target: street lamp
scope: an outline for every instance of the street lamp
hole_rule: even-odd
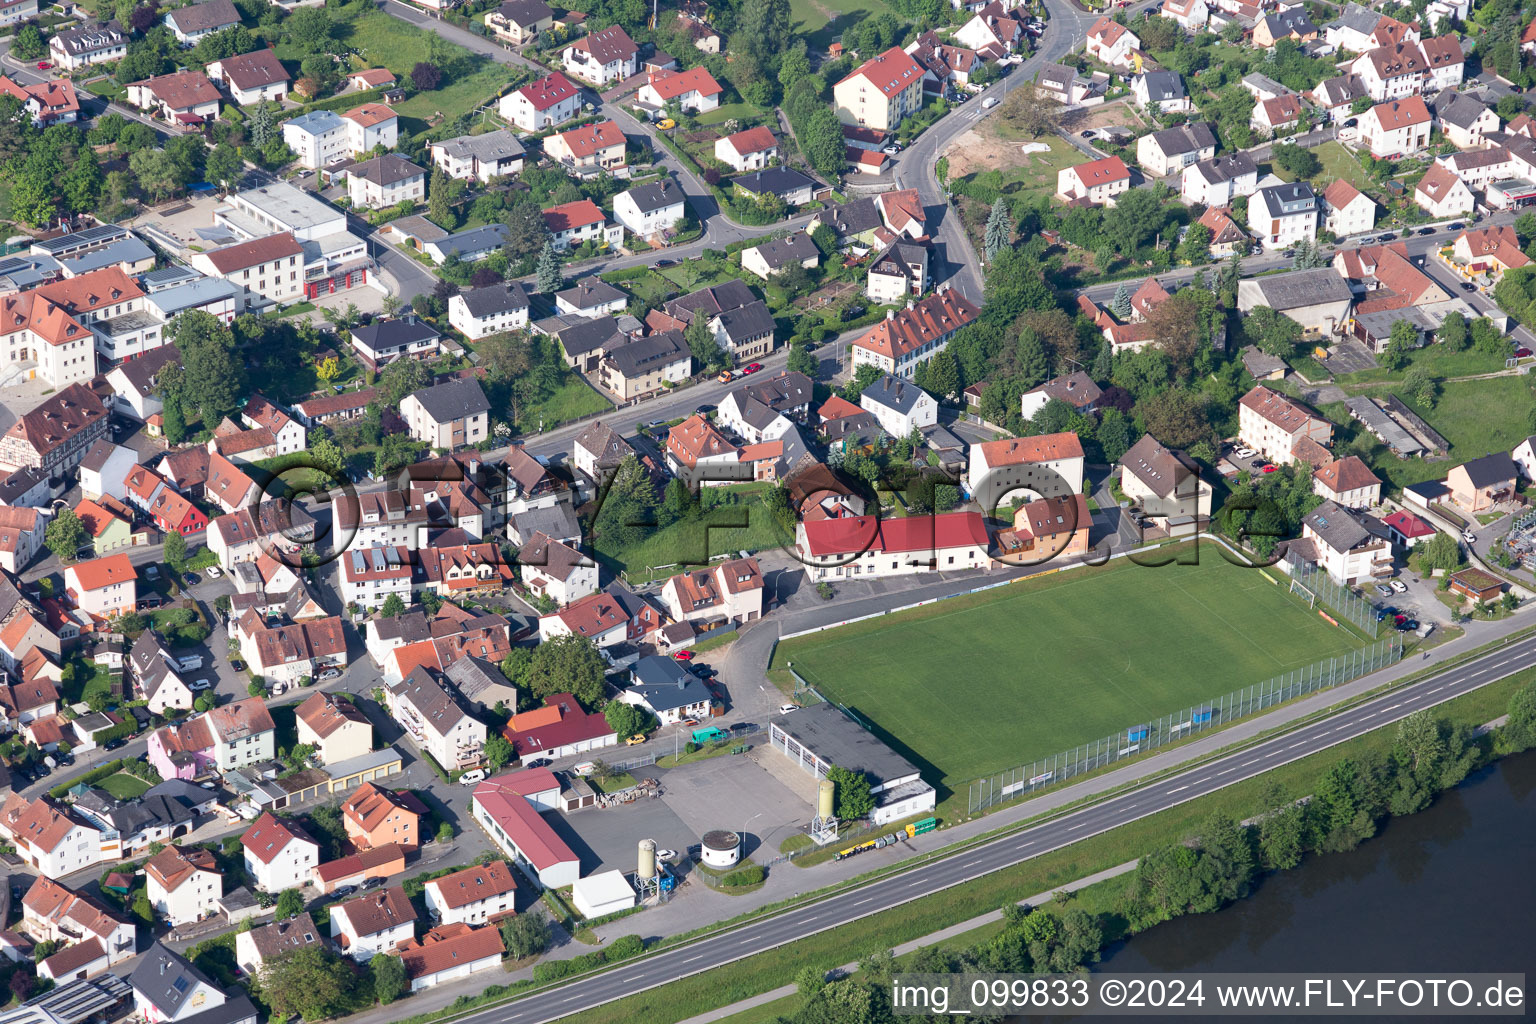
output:
[[[751,822],[765,812],[759,812],[747,819],[740,834],[742,848],[745,853],[747,834],[747,827]]]

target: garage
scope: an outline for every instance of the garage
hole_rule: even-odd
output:
[[[635,907],[637,895],[620,870],[611,870],[594,874],[576,881],[572,887],[572,902],[576,910],[589,920]]]

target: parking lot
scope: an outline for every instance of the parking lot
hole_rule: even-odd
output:
[[[768,747],[766,730],[745,741],[754,744],[749,755],[724,755],[657,774],[664,791],[662,801],[688,826],[694,844],[707,830],[724,829],[748,834],[746,854],[755,855],[761,849],[761,859],[776,856],[779,843],[810,820],[815,807],[809,793],[798,796],[776,773],[768,771],[759,761],[782,757]]]

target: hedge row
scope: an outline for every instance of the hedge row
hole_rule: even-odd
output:
[[[644,951],[644,941],[639,935],[625,935],[616,939],[605,949],[599,949],[570,959],[542,962],[533,967],[533,979],[535,983],[551,981],[598,968],[609,963],[613,963],[636,956]]]

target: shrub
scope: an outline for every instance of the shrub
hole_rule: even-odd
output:
[[[636,956],[644,952],[645,946],[644,940],[639,935],[626,935],[614,940],[606,950],[607,960],[615,961]]]
[[[762,865],[750,864],[726,876],[722,881],[722,885],[728,887],[739,887],[759,884],[764,881],[765,873]]]

